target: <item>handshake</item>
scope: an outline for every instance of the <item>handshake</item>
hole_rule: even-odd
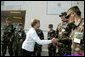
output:
[[[51,41],[54,46],[56,46],[58,43],[56,38],[52,38]]]

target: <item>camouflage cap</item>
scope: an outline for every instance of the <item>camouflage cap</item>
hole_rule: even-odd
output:
[[[66,17],[70,15],[68,14],[72,14],[70,13],[74,12],[78,15],[81,16],[81,12],[78,6],[74,6],[70,8],[67,12],[67,13]]]

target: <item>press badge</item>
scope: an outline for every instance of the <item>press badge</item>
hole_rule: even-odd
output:
[[[80,43],[81,39],[74,38],[74,42],[76,43]]]
[[[74,36],[74,40],[72,40],[76,43],[80,43],[81,41],[82,38],[83,40],[83,33],[81,32],[75,32]]]

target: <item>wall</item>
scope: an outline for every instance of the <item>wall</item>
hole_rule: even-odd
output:
[[[36,1],[36,2],[33,1],[32,2],[27,2],[25,3],[26,5],[24,5],[26,7],[26,9],[28,9],[28,11],[26,13],[28,13],[26,19],[27,20],[26,23],[27,23],[32,20],[31,19],[35,19],[36,18],[36,19],[40,19],[41,22],[41,27],[40,28],[44,29],[44,30],[47,30],[48,24],[52,23],[54,26],[55,29],[57,27],[57,25],[59,22],[60,20],[59,17],[57,15],[48,15],[46,14],[46,6],[47,6],[47,2],[46,1],[43,1],[41,2],[41,1]],[[25,28],[27,28],[28,26],[30,26],[30,23],[29,24],[26,24]],[[27,6],[27,5],[29,5]],[[28,19],[29,19],[29,20]]]

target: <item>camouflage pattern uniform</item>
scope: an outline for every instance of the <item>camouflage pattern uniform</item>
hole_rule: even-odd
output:
[[[81,18],[81,12],[78,6],[74,6],[72,7],[67,11],[67,16],[66,17],[69,18],[70,22],[68,26],[67,30],[69,30],[69,32],[71,32],[69,37],[72,40],[72,46],[71,46],[72,50],[71,50],[73,54],[76,47],[79,47],[79,46],[84,46],[84,41],[83,38],[84,38],[84,35],[83,35],[84,34],[84,19],[83,18]],[[75,39],[77,39],[77,41],[74,41]],[[80,43],[79,43],[79,39],[80,39]],[[69,27],[71,30],[68,29]],[[75,13],[75,14],[72,14],[72,13]],[[74,16],[71,16],[71,15],[74,15]],[[73,18],[75,18],[74,20]],[[78,23],[76,23],[77,21]],[[70,14],[71,14],[71,15]],[[69,18],[70,17],[70,18]],[[83,48],[83,47],[82,47]]]
[[[48,45],[48,50],[49,56],[55,56],[56,54],[56,45],[55,47],[52,43]],[[56,33],[55,30],[50,30],[52,31],[48,31],[48,40],[53,39],[51,38],[56,37]]]
[[[14,56],[23,56],[22,49],[21,47],[23,42],[25,39],[26,35],[24,31],[25,30],[16,30],[15,35],[14,43],[13,44]]]
[[[75,27],[75,29],[73,29],[71,34],[70,37],[72,40],[72,44],[71,49],[72,47],[72,53],[74,53],[75,48],[79,46],[83,48],[81,49],[84,49],[84,19],[81,19],[81,20],[78,26]],[[74,42],[74,40],[75,38],[80,39],[80,43],[78,43]]]
[[[71,32],[66,31],[66,28],[68,23],[64,22],[65,23],[60,23],[57,28],[56,30],[57,34],[57,36],[59,44],[57,45],[59,45],[58,48],[58,53],[59,55],[70,54],[71,52],[71,40],[69,38],[69,33]]]
[[[7,48],[8,45],[8,51],[11,57],[13,54],[13,45],[14,37],[15,27],[14,29],[13,25],[8,25],[10,26],[5,25],[3,29],[4,31],[4,33],[2,37],[2,56],[5,56]]]

